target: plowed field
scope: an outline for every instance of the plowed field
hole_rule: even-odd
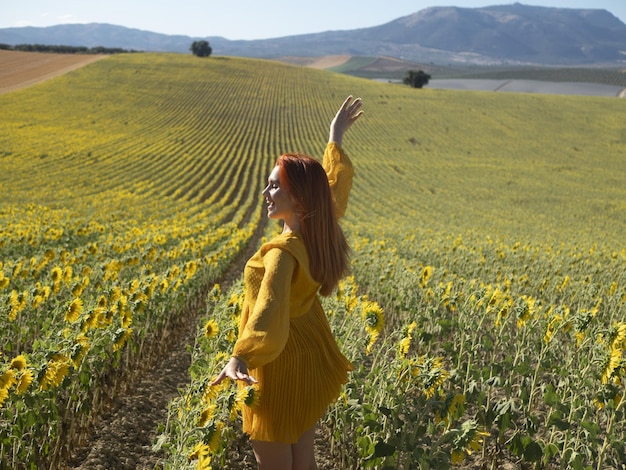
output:
[[[66,54],[43,53],[0,50],[0,94],[12,91],[35,84],[62,74],[106,57],[105,55]]]

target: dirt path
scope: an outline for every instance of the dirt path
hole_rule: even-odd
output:
[[[0,94],[6,93],[30,86],[61,75],[106,57],[106,55],[68,54],[62,54],[0,50]]]

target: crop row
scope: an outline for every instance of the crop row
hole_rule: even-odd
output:
[[[183,122],[196,111],[183,106],[163,112],[163,101],[195,102],[191,97],[201,92],[195,87],[185,87],[173,96],[144,98],[135,107],[102,106],[100,100],[109,101],[108,91],[90,89],[90,79],[81,79],[88,86],[78,88],[71,83],[58,83],[65,100],[58,104],[55,92],[42,92],[11,112],[10,131],[3,139],[3,188],[14,198],[1,210],[0,253],[0,313],[6,326],[1,333],[2,350],[0,443],[3,461],[15,466],[58,465],[84,436],[85,431],[106,404],[107,387],[113,390],[167,344],[167,339],[193,312],[195,300],[207,279],[216,279],[251,238],[259,222],[261,185],[269,164],[265,158],[245,158],[233,149],[231,140],[205,138],[205,125],[190,127]],[[193,142],[194,165],[180,152],[181,142],[157,139],[171,125],[182,126],[181,138]],[[180,191],[182,175],[202,175],[191,187],[203,197],[192,198]],[[43,100],[54,106],[53,117],[44,111],[36,113],[27,104]],[[46,153],[41,153],[41,142],[47,140]],[[108,88],[122,96],[125,89]],[[188,83],[178,78],[171,83]]]

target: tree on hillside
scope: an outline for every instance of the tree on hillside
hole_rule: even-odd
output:
[[[426,86],[431,78],[430,75],[421,70],[416,71],[414,70],[408,70],[403,80],[403,83],[415,88],[422,88],[425,84]]]
[[[193,54],[199,57],[208,57],[212,54],[212,49],[209,44],[206,40],[202,40],[198,41],[194,41],[190,48]]]

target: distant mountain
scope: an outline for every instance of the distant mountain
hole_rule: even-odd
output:
[[[38,44],[94,47],[101,46],[109,48],[121,48],[131,50],[173,52],[189,52],[189,48],[194,39],[183,35],[168,35],[108,24],[91,23],[89,24],[70,24],[45,27],[21,27],[0,29],[0,43],[12,45],[25,44]]]
[[[260,40],[230,40],[220,37],[192,37],[181,35],[167,35],[105,24],[73,24],[41,28],[29,27],[0,29],[0,43],[12,45],[28,43],[36,44],[121,48],[126,49],[188,53],[192,41],[203,39],[209,41],[215,55],[227,55],[272,58],[287,56],[316,56],[344,54],[362,56],[390,56],[423,63],[529,63],[554,65],[615,64],[626,62],[626,25],[608,11],[601,9],[552,8],[516,4],[478,8],[438,7],[428,8],[379,26],[354,30],[332,31]]]

